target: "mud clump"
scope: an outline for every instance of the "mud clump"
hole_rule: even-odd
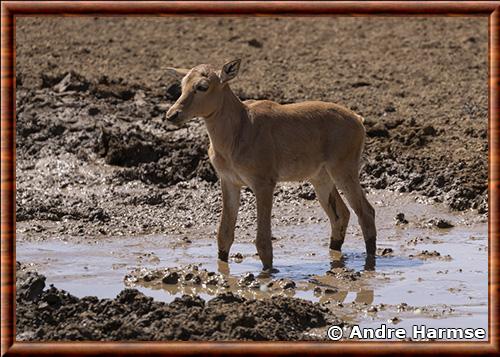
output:
[[[246,273],[238,282],[238,285],[243,286],[248,286],[255,282],[255,278],[254,274],[250,273]]]
[[[99,139],[102,146],[99,150],[101,154],[105,159],[106,164],[129,167],[138,165],[142,163],[157,161],[163,153],[163,149],[157,138],[152,137],[148,138],[136,128],[133,128],[136,130],[124,132],[117,132],[103,131]]]
[[[238,252],[239,253],[232,254],[231,257],[233,261],[237,263],[241,263],[244,259],[243,255],[242,254]]]
[[[303,300],[285,297],[274,297],[263,300],[250,300],[228,293],[222,294],[207,302],[200,298],[185,295],[168,304],[156,301],[135,289],[125,289],[113,299],[99,299],[91,296],[78,298],[53,286],[46,290],[40,290],[38,283],[34,283],[30,277],[41,275],[32,272],[28,275],[18,264],[17,286],[37,285],[36,294],[18,294],[16,298],[17,307],[16,316],[17,339],[25,341],[34,340],[40,341],[127,340],[291,340],[312,339],[306,332],[310,329],[332,324],[343,325],[342,321],[329,317],[326,310],[318,304]]]
[[[452,257],[449,255],[442,255],[437,251],[432,251],[424,250],[415,255],[411,255],[408,257],[413,258],[415,257],[424,260],[431,259],[435,259],[447,261],[452,260]]]
[[[282,289],[286,290],[291,289],[295,289],[296,287],[296,286],[295,282],[289,279],[280,279],[277,281],[277,285]]]
[[[327,271],[326,274],[329,275],[334,276],[336,279],[348,281],[355,281],[360,279],[361,277],[361,272],[349,268],[343,267],[341,268],[333,268]]]
[[[438,218],[434,218],[430,220],[429,219],[428,224],[429,226],[441,229],[448,229],[454,227],[454,225],[450,222],[447,220]]]
[[[266,274],[257,276],[252,273],[247,273],[240,277],[222,274],[217,272],[209,271],[194,264],[184,266],[167,268],[154,269],[143,267],[137,268],[125,275],[124,280],[125,284],[129,287],[144,286],[149,288],[166,290],[169,294],[202,293],[213,295],[233,291],[244,296],[250,296],[258,290],[260,297],[266,297],[267,298],[284,294],[293,295],[296,284],[293,280],[281,278],[274,280]]]
[[[169,272],[162,278],[162,282],[165,284],[177,284],[178,280],[179,280],[179,276],[177,272]]]
[[[16,262],[16,298],[19,299],[28,301],[37,299],[42,293],[45,286],[45,276],[41,275],[34,271],[30,270],[19,262]]]
[[[378,255],[383,256],[392,256],[394,252],[392,248],[379,248],[378,250],[377,248]]]
[[[395,217],[396,224],[399,225],[405,225],[409,223],[407,219],[405,217],[404,213],[398,213]]]
[[[66,91],[84,91],[88,90],[90,86],[90,82],[83,76],[79,74],[74,71],[70,71],[66,73],[53,74],[43,73],[41,75],[42,84],[41,87],[44,88],[48,88],[52,87],[56,92],[60,93]]]

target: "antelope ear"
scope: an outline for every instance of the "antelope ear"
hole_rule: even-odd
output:
[[[166,69],[167,73],[178,79],[182,79],[189,71],[189,69],[182,68],[178,68],[168,67]]]
[[[221,83],[225,83],[231,80],[237,76],[239,69],[241,61],[242,60],[238,59],[229,62],[223,65],[220,75],[220,81]]]

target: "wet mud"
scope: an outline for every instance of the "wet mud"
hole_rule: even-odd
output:
[[[30,295],[39,295],[43,276],[69,306],[80,306],[90,293],[99,298],[88,305],[112,304],[119,311],[120,297],[144,300],[143,293],[165,303],[150,310],[167,309],[175,298],[197,302],[201,315],[219,294],[232,294],[246,304],[266,304],[266,299],[298,298],[326,304],[328,315],[350,323],[375,323],[395,319],[402,326],[418,318],[428,321],[466,321],[483,326],[485,315],[487,285],[486,240],[488,155],[487,18],[298,18],[28,18],[16,21],[16,187],[17,259],[44,276],[17,274],[34,283],[22,288],[18,308],[34,317],[43,312],[37,307],[24,305]],[[180,129],[165,124],[164,114],[179,95],[179,84],[162,69],[167,66],[191,66],[205,62],[220,64],[234,57],[243,57],[242,71],[232,87],[241,99],[269,99],[284,103],[314,99],[337,102],[364,116],[367,138],[361,173],[362,182],[376,205],[380,235],[377,262],[364,261],[360,232],[353,213],[343,258],[328,255],[328,224],[309,183],[279,185],[275,192],[273,218],[274,245],[281,272],[269,277],[259,276],[260,268],[253,243],[255,224],[255,199],[250,189],[243,190],[235,242],[228,267],[216,266],[214,234],[221,210],[220,185],[207,156],[208,139],[202,122],[197,119]],[[170,335],[112,335],[96,325],[83,334],[65,335],[41,323],[36,328],[26,320],[23,339],[57,339],[184,338],[175,331]],[[218,338],[281,339],[325,338],[323,329],[316,335],[299,326],[296,334],[228,335],[228,330],[218,330]],[[437,282],[430,276],[439,276],[445,292],[426,300]],[[473,247],[475,260],[467,273],[469,261],[462,247]],[[456,296],[471,291],[472,301]],[[201,273],[185,278],[196,265]],[[207,338],[193,330],[189,338]],[[403,311],[396,307],[403,303],[410,306]],[[350,303],[351,293],[359,296]]]
[[[351,219],[342,255],[328,250],[329,225],[326,217],[316,201],[309,201],[293,213],[295,223],[283,224],[275,228],[274,251],[277,274],[263,274],[253,241],[253,228],[240,228],[228,263],[217,262],[216,240],[210,232],[195,226],[185,229],[184,234],[174,234],[107,238],[98,240],[77,242],[53,239],[36,242],[22,240],[17,244],[18,259],[31,262],[30,267],[47,276],[47,282],[70,292],[81,299],[91,294],[103,299],[112,299],[126,289],[138,289],[141,293],[167,303],[187,295],[209,301],[223,294],[232,294],[249,301],[281,298],[294,298],[319,303],[325,310],[325,319],[337,319],[346,329],[355,324],[366,327],[384,323],[410,329],[412,325],[425,322],[426,326],[445,327],[457,324],[486,328],[488,303],[488,246],[486,221],[475,213],[451,213],[442,205],[428,206],[417,196],[374,191],[369,196],[377,211],[377,225],[379,233],[377,256],[375,260],[366,259],[360,228]],[[303,338],[326,339],[326,326],[321,326],[304,332]],[[441,229],[428,222],[446,219],[454,227]],[[275,215],[287,217],[284,208],[275,209]],[[399,221],[402,206],[407,223],[402,225]]]
[[[46,278],[34,272],[29,271],[18,262],[17,281],[21,288],[17,292],[16,330],[18,340],[50,340],[54,341],[67,340],[73,341],[90,340],[148,340],[293,340],[314,339],[305,333],[312,328],[324,326],[328,323],[340,326],[344,325],[342,321],[327,316],[326,309],[318,304],[304,300],[278,296],[264,300],[248,300],[229,292],[221,294],[207,302],[196,296],[184,295],[167,304],[156,301],[135,289],[125,289],[113,299],[101,299],[91,296],[78,298],[65,291],[51,286],[44,291],[40,283]]]

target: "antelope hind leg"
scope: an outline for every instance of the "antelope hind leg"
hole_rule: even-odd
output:
[[[333,181],[324,168],[318,175],[310,180],[313,185],[319,201],[322,207],[330,220],[331,228],[330,249],[340,251],[345,238],[346,230],[349,222],[350,214],[349,210],[342,199]]]
[[[335,171],[328,168],[328,172],[333,178],[337,186],[341,189],[350,205],[356,214],[363,233],[367,255],[375,256],[376,251],[376,236],[375,213],[374,209],[367,199],[360,183],[357,170],[353,170],[338,168]]]

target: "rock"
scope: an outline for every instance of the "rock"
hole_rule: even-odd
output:
[[[337,289],[333,288],[326,288],[324,291],[325,294],[335,294],[339,291]]]
[[[211,278],[207,280],[206,285],[211,285],[215,286],[218,285],[218,281],[219,282],[217,278]]]
[[[402,303],[398,305],[397,306],[398,311],[406,311],[408,307],[408,304],[406,303]]]
[[[61,93],[67,91],[85,91],[89,89],[90,83],[82,76],[73,71],[69,71],[64,75],[49,76],[51,75],[42,75],[42,87],[49,87],[53,86],[54,92]]]
[[[439,257],[440,255],[440,253],[436,251],[429,251],[425,250],[423,251],[418,255],[429,257]]]
[[[301,185],[298,190],[299,190],[298,194],[297,194],[300,198],[308,200],[313,200],[316,198],[316,194],[312,186],[308,183]]]
[[[146,282],[150,282],[155,280],[159,278],[159,273],[154,271],[150,272],[149,271],[145,273],[142,279]]]
[[[381,256],[385,256],[390,255],[393,253],[393,249],[391,248],[384,248],[381,253]]]
[[[367,135],[372,138],[376,137],[380,138],[384,137],[385,138],[389,137],[389,132],[382,124],[378,123],[376,124],[367,130]]]
[[[388,322],[393,324],[397,324],[401,322],[401,319],[398,317],[394,317],[390,319],[389,318]]]
[[[141,107],[145,105],[146,105],[145,96],[145,95],[144,91],[140,90],[136,92],[134,96],[134,102],[136,106]]]
[[[88,113],[90,116],[94,116],[100,113],[100,112],[99,108],[93,106],[88,109]]]
[[[243,255],[240,253],[235,253],[232,257],[234,261],[234,262],[239,263],[241,263],[243,260]]]
[[[430,220],[429,219],[429,224],[436,227],[441,229],[445,229],[454,227],[454,225],[450,222],[448,220],[435,218]]]
[[[59,307],[61,304],[61,300],[60,296],[54,293],[47,293],[49,294],[45,295],[45,300],[50,306],[55,307]]]
[[[427,125],[429,126],[425,126],[422,130],[424,135],[433,136],[435,136],[437,133],[436,129],[431,125]]]
[[[405,217],[404,213],[398,213],[395,217],[396,223],[399,224],[408,224],[408,221]]]
[[[45,286],[45,276],[39,274],[31,271],[25,272],[21,270],[17,270],[16,275],[16,295],[25,300],[34,300],[39,297],[42,293]]]
[[[238,282],[240,286],[248,286],[251,282],[255,281],[255,277],[254,274],[250,273],[246,273]]]
[[[165,284],[177,284],[179,279],[179,275],[178,273],[174,271],[175,272],[170,272],[165,275],[162,279],[162,282]]]
[[[286,290],[289,289],[294,289],[296,286],[295,282],[290,280],[283,280],[281,284],[280,283],[281,288]]]
[[[404,121],[403,119],[394,119],[392,120],[386,120],[384,123],[385,127],[390,130],[394,129],[400,126]]]
[[[260,283],[258,281],[255,281],[251,282],[248,286],[249,288],[254,289],[259,289],[260,287]]]
[[[248,41],[248,45],[252,47],[258,48],[262,48],[263,46],[262,42],[261,42],[256,39],[252,39]]]
[[[364,87],[372,85],[368,82],[362,81],[357,81],[359,82],[355,82],[351,84],[351,87],[356,88]]]
[[[316,195],[314,191],[301,191],[300,193],[299,191],[298,197],[302,198],[303,199],[310,200],[314,200],[316,197]]]
[[[396,110],[396,108],[391,104],[390,104],[386,106],[384,110],[385,110],[385,112],[389,113],[397,111]]]

